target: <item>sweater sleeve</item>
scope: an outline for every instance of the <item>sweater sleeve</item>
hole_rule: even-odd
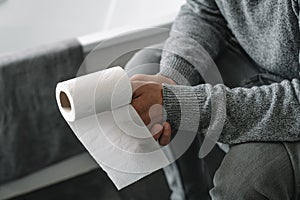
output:
[[[300,82],[297,78],[290,81],[286,80],[279,83],[257,87],[247,88],[240,87],[231,89],[221,84],[213,86],[206,84],[195,86],[183,86],[163,85],[163,96],[164,106],[168,117],[172,124],[180,123],[183,129],[187,128],[193,125],[191,119],[199,119],[199,128],[207,128],[211,119],[212,114],[212,96],[218,97],[224,94],[225,116],[225,120],[222,132],[219,138],[220,142],[228,144],[236,144],[246,142],[260,141],[271,142],[281,142],[300,141],[300,105],[299,101],[300,95]],[[175,117],[184,115],[189,117],[181,117],[181,120]],[[180,105],[185,105],[183,111]],[[196,115],[200,112],[200,118]]]
[[[187,0],[187,3],[183,5],[176,19],[175,20],[171,30],[170,35],[165,44],[160,65],[161,69],[159,74],[173,79],[176,83],[181,85],[185,84],[192,85],[198,85],[202,80],[199,70],[196,70],[194,64],[189,62],[186,58],[194,52],[204,52],[198,50],[201,46],[213,59],[224,49],[225,41],[230,34],[227,24],[224,18],[221,14],[214,0]],[[181,50],[181,56],[171,51],[180,48]],[[200,67],[205,67],[206,62],[202,62]],[[196,55],[197,57],[206,56],[208,55]]]

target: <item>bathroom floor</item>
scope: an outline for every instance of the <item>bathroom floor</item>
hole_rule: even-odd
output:
[[[169,199],[170,192],[166,183],[165,179],[161,170],[122,190],[118,191],[106,175],[102,170],[94,170],[88,173],[63,182],[38,190],[29,194],[24,195],[11,199],[12,200],[71,200],[130,200],[147,200],[158,199],[165,200]]]

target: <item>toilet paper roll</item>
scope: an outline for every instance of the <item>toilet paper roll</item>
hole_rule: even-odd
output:
[[[125,71],[119,67],[116,67],[90,74],[63,82],[57,84],[56,93],[57,104],[61,113],[75,134],[89,152],[101,167],[105,170],[119,190],[120,189],[161,168],[166,166],[171,163],[164,152],[153,138],[150,132],[134,109],[130,104],[132,96],[132,90],[130,81]]]
[[[58,101],[60,111],[65,119],[70,122],[89,116],[93,114],[111,110],[121,106],[129,104],[131,102],[132,92],[131,85],[128,77],[125,71],[120,67],[116,67],[93,73],[86,75],[62,82],[57,84],[56,91],[56,98]],[[114,95],[113,102],[112,99],[112,95]]]

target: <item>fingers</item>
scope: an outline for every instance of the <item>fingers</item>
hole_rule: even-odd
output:
[[[175,82],[168,78],[158,75],[147,75],[137,74],[130,78],[132,86],[133,98],[131,103],[147,127],[149,128],[152,135],[155,140],[159,140],[160,145],[164,146],[170,143],[171,137],[171,128],[170,123],[166,122],[161,126],[162,120],[162,88],[161,83],[175,84]]]
[[[163,113],[162,108],[162,88],[161,84],[150,82],[141,82],[137,81],[137,82],[133,81],[135,82],[132,82],[133,88],[138,88],[133,92],[133,97],[131,103],[134,108],[142,119],[145,124],[148,125],[152,122],[151,125],[153,125],[162,121],[162,117]]]
[[[159,140],[160,145],[164,146],[170,143],[171,137],[171,127],[169,123],[167,122],[165,122],[163,126],[163,132]]]
[[[167,122],[166,121],[163,125],[163,126],[160,124],[155,124],[151,129],[151,133],[153,136],[155,140],[159,140],[159,144],[163,146],[164,146],[170,143],[171,137],[171,127],[169,123]]]
[[[163,132],[163,126],[160,124],[156,124],[154,125],[153,125],[151,129],[151,133],[155,140],[158,140]]]

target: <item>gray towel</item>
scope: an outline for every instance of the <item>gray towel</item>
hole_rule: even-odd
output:
[[[0,56],[0,184],[20,177],[59,161],[76,154],[84,150],[83,148],[61,116],[58,109],[55,98],[55,87],[57,82],[75,77],[78,69],[83,60],[83,53],[80,44],[75,40],[70,40],[12,54]]]

